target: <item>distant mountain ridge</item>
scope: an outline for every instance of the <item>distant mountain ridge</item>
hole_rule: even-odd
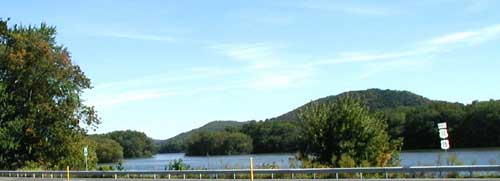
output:
[[[350,91],[317,99],[301,106],[291,111],[276,117],[270,119],[266,119],[266,121],[291,121],[293,122],[298,121],[297,113],[312,102],[320,102],[333,101],[339,98],[350,96],[359,98],[364,102],[367,107],[373,110],[378,110],[388,108],[394,108],[404,106],[418,106],[432,103],[432,100],[408,91],[373,89],[368,89],[366,90]],[[171,138],[165,140],[160,144],[173,144],[183,142],[191,135],[201,132],[220,131],[224,130],[228,127],[235,127],[244,125],[247,122],[229,121],[219,121],[210,122],[201,127],[179,134]]]
[[[368,89],[366,90],[350,91],[342,93],[337,95],[333,95],[321,98],[315,100],[305,104],[289,112],[274,118],[268,119],[271,121],[297,121],[298,119],[297,114],[299,111],[313,102],[322,102],[333,101],[339,98],[345,97],[349,96],[359,98],[369,109],[374,110],[393,108],[404,106],[406,107],[419,106],[432,103],[433,101],[429,99],[411,92],[407,91],[374,89]]]

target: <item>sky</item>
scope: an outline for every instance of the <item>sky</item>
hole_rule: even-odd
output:
[[[44,22],[57,28],[57,42],[68,48],[74,61],[92,81],[93,89],[85,91],[82,97],[86,105],[95,106],[102,122],[95,133],[104,133],[116,130],[138,130],[155,139],[165,139],[201,126],[213,120],[261,120],[278,116],[315,99],[348,91],[374,88],[400,90],[407,90],[432,99],[466,103],[476,100],[500,99],[500,1],[489,0],[347,1],[306,1],[254,0],[174,1],[162,0],[126,1],[95,0],[81,1],[40,1],[13,0],[2,2],[0,9],[0,18],[11,17],[9,24],[36,25]]]

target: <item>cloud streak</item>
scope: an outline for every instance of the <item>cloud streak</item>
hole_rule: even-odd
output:
[[[333,3],[329,1],[307,1],[309,2],[302,3],[297,6],[308,9],[319,10],[333,12],[349,14],[360,15],[380,16],[387,15],[395,13],[394,12],[386,8],[378,7],[374,6],[358,5],[343,3]]]
[[[500,24],[496,24],[498,25],[494,25],[474,30],[469,31],[459,32],[449,34],[433,38],[423,43],[424,45],[437,46],[441,46],[457,44],[462,44],[469,45],[483,42],[496,39],[500,36]]]
[[[160,35],[155,35],[139,33],[128,33],[116,31],[110,31],[112,32],[96,33],[93,35],[98,36],[114,38],[125,39],[131,40],[148,41],[164,42],[169,43],[177,42],[177,39],[174,38],[170,36]]]

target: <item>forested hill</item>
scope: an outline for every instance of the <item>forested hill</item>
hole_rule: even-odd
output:
[[[280,116],[262,121],[237,122],[233,121],[216,121],[199,128],[176,136],[161,143],[159,152],[189,152],[189,146],[199,146],[193,143],[201,139],[208,140],[214,143],[223,143],[225,138],[218,134],[198,134],[202,132],[218,132],[223,131],[226,135],[234,133],[242,133],[251,139],[245,138],[241,135],[237,135],[248,142],[242,142],[240,146],[244,151],[248,151],[248,144],[252,144],[252,153],[283,152],[294,152],[299,144],[298,136],[301,128],[298,124],[297,114],[308,105],[314,102],[322,102],[335,101],[346,96],[359,98],[371,112],[380,115],[387,123],[389,136],[395,139],[403,138],[403,149],[434,149],[439,148],[439,138],[436,128],[436,123],[444,121],[448,122],[450,137],[454,139],[453,148],[484,147],[500,147],[500,108],[500,100],[478,101],[467,104],[431,100],[422,96],[406,91],[370,89],[358,91],[352,91],[317,99]]]
[[[351,91],[342,93],[337,95],[328,96],[312,101],[289,112],[277,117],[269,119],[269,121],[297,121],[298,119],[297,114],[299,111],[313,102],[322,102],[333,101],[339,98],[350,96],[358,98],[363,101],[368,108],[374,111],[385,109],[389,109],[401,107],[409,107],[420,106],[432,103],[430,99],[424,97],[413,93],[408,91],[389,90],[373,89],[369,89],[367,90]]]
[[[422,96],[406,91],[371,89],[366,90],[354,91],[345,92],[337,95],[329,96],[317,99],[311,102],[321,102],[332,101],[342,97],[351,96],[361,99],[371,110],[378,110],[388,108],[392,109],[393,108],[403,107],[420,106],[430,104],[432,101]],[[201,127],[180,134],[174,137],[168,139],[160,143],[160,152],[181,152],[185,150],[186,142],[189,137],[201,132],[211,132],[222,131],[226,129],[226,127],[240,127],[249,122],[225,121],[213,121]],[[312,103],[308,103],[280,116],[266,120],[266,122],[282,121],[291,122],[297,122],[297,112]],[[289,125],[281,126],[274,124],[270,127],[276,128],[276,126],[280,128],[286,127],[284,128],[290,127]],[[256,126],[256,124],[249,124],[247,128],[251,126]],[[296,133],[296,131],[288,130],[291,133]],[[266,127],[265,125],[260,127]],[[289,137],[294,135],[288,135]]]
[[[162,152],[178,152],[183,150],[184,148],[182,146],[186,139],[193,135],[197,133],[204,132],[213,132],[222,131],[230,127],[238,127],[246,123],[244,122],[232,121],[228,120],[222,121],[224,120],[216,120],[218,121],[213,121],[206,124],[198,128],[179,134],[160,143],[160,144],[165,145],[170,145],[168,146],[161,146],[159,151]]]

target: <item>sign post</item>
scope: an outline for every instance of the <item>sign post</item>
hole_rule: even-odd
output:
[[[448,158],[447,150],[450,149],[450,144],[448,139],[447,124],[446,122],[440,122],[442,123],[438,123],[437,125],[439,132],[439,136],[441,140],[440,142],[440,146],[445,152],[446,158],[447,160],[444,162],[448,163]],[[439,164],[441,164],[440,162]]]
[[[88,170],[88,166],[87,162],[88,158],[88,146],[85,146],[83,150],[83,152],[85,159],[85,166],[87,172]]]
[[[250,180],[253,181],[254,181],[253,168],[253,157],[250,157]]]

